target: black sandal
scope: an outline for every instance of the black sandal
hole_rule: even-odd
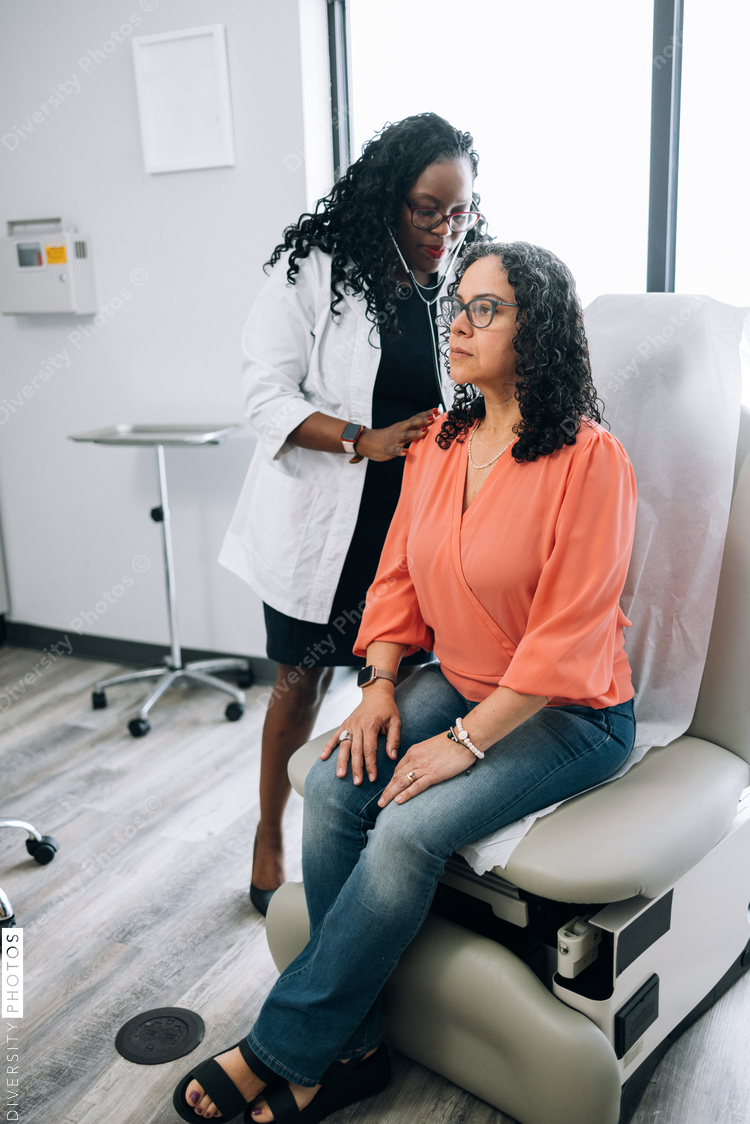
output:
[[[226,1124],[246,1111],[250,1104],[241,1094],[228,1075],[213,1057],[199,1064],[183,1078],[175,1090],[173,1097],[174,1108],[183,1119],[194,1124],[205,1124],[205,1117],[195,1112],[185,1099],[186,1090],[192,1079],[197,1081],[222,1114],[222,1124]],[[229,1049],[239,1048],[243,1058],[249,1067],[255,1059],[245,1038]]]
[[[265,1100],[274,1116],[274,1124],[317,1124],[335,1111],[380,1092],[389,1084],[391,1073],[390,1057],[386,1045],[382,1042],[374,1054],[358,1061],[332,1063],[325,1072],[320,1081],[322,1087],[304,1109],[299,1109],[287,1082],[281,1079],[268,1086],[259,1096]],[[244,1117],[246,1124],[255,1124],[251,1105],[247,1106]]]

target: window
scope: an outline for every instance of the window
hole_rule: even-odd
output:
[[[677,291],[703,293],[734,305],[750,305],[750,143],[748,136],[748,116],[750,112],[750,69],[747,59],[750,36],[750,7],[745,0],[712,0],[711,5],[693,2],[685,3],[680,152],[677,218],[676,283]]]
[[[355,157],[364,142],[386,123],[413,113],[434,109],[458,127],[472,131],[481,163],[477,185],[492,234],[504,240],[522,239],[542,245],[559,255],[574,272],[584,304],[603,292],[644,292],[646,280],[653,0],[630,0],[627,6],[596,0],[533,0],[521,5],[498,0],[478,0],[462,8],[443,0],[405,4],[402,0],[348,0],[351,42],[352,120]]]

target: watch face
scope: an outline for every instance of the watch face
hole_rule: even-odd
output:
[[[357,686],[361,688],[365,685],[369,684],[372,680],[374,670],[372,665],[369,665],[359,671],[357,679]]]
[[[361,429],[361,426],[355,423],[347,423],[342,432],[340,440],[345,441],[353,441],[358,435]]]

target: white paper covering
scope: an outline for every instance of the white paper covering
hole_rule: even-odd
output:
[[[626,648],[633,673],[638,730],[634,752],[612,779],[622,775],[653,746],[668,744],[687,730],[693,716],[707,651],[730,505],[741,396],[740,345],[748,309],[736,308],[706,297],[670,294],[598,297],[584,312],[595,384],[605,406],[604,417],[629,454],[637,478],[638,500],[634,550],[621,604],[633,627],[626,630]],[[504,864],[537,818],[554,810],[555,804],[460,849],[477,874]]]

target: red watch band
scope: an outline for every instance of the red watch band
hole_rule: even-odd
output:
[[[341,439],[344,450],[351,455],[357,455],[354,447],[357,441],[360,437],[365,427],[362,424],[357,427],[356,423],[347,423],[342,432]],[[345,436],[348,432],[348,436]]]

